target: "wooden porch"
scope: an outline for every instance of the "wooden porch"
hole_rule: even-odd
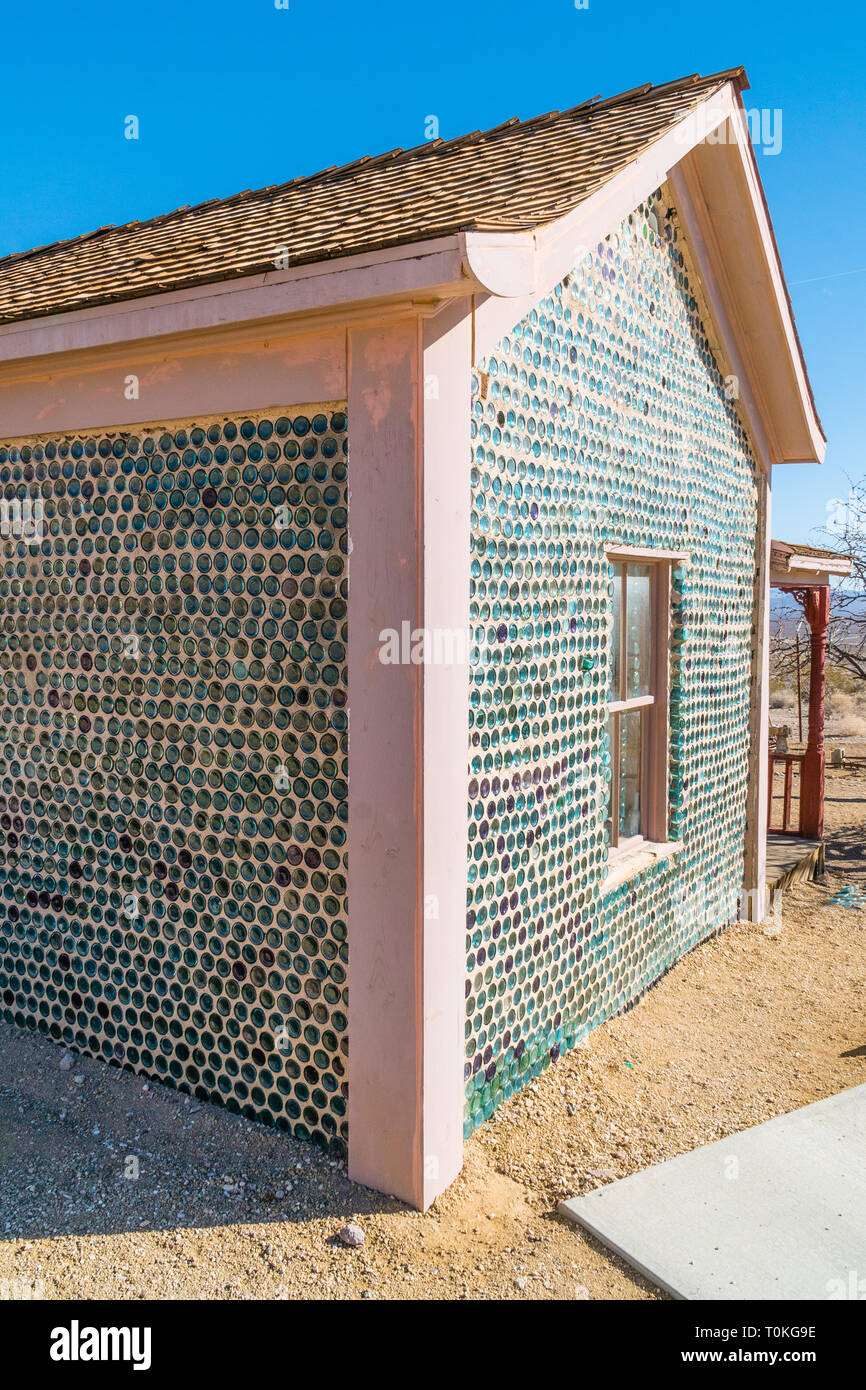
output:
[[[851,559],[830,551],[773,540],[771,547],[770,585],[789,593],[800,605],[809,628],[810,650],[808,737],[803,751],[791,752],[786,744],[771,738],[769,753],[769,792],[767,812],[767,886],[773,892],[815,877],[824,868],[824,845],[823,841],[825,756],[824,735],[825,667],[831,577],[851,574]]]
[[[770,892],[787,889],[795,883],[811,880],[824,870],[824,841],[770,831],[767,838],[767,885]]]

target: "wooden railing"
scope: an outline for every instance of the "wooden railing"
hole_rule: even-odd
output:
[[[768,829],[773,832],[800,836],[801,830],[803,799],[803,766],[806,754],[780,753],[771,748],[769,752],[769,786]],[[782,824],[773,826],[774,777],[776,763],[784,763],[784,777],[782,807]],[[799,807],[796,827],[792,826],[792,807],[793,773],[795,763],[799,765],[800,794],[799,799]]]

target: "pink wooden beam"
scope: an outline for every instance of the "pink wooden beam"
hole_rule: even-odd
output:
[[[350,329],[348,366],[350,583],[349,588],[349,985],[350,989],[349,1172],[352,1178],[423,1209],[453,1180],[462,1165],[463,1050],[468,732],[468,669],[465,638],[469,612],[470,322],[464,311],[450,307],[434,318]],[[383,632],[403,633],[443,634],[455,660],[382,662]]]

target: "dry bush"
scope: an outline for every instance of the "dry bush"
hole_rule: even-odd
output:
[[[839,717],[854,715],[859,713],[857,698],[849,692],[841,689],[830,689],[827,693],[825,704],[828,715]]]
[[[858,739],[866,739],[866,717],[855,715],[832,720],[832,734],[835,740],[843,738]]]
[[[832,731],[834,738],[866,738],[866,697],[858,693],[838,688],[832,688],[827,691],[826,703],[826,724],[828,731]]]

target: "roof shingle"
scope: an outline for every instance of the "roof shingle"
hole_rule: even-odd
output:
[[[314,175],[177,210],[150,220],[99,229],[77,238],[0,259],[0,323],[30,319],[274,270],[280,248],[287,248],[289,265],[300,265],[471,230],[520,231],[548,223],[569,212],[726,82],[747,85],[742,67],[703,78],[696,75],[657,87],[645,86],[606,100],[593,99],[568,111],[507,122],[491,130],[362,159]]]
[[[776,570],[786,570],[790,568],[791,556],[804,557],[808,559],[825,560],[832,562],[841,562],[848,565],[852,564],[852,557],[842,552],[824,548],[819,548],[805,544],[793,543],[776,540],[771,541],[771,567]]]

